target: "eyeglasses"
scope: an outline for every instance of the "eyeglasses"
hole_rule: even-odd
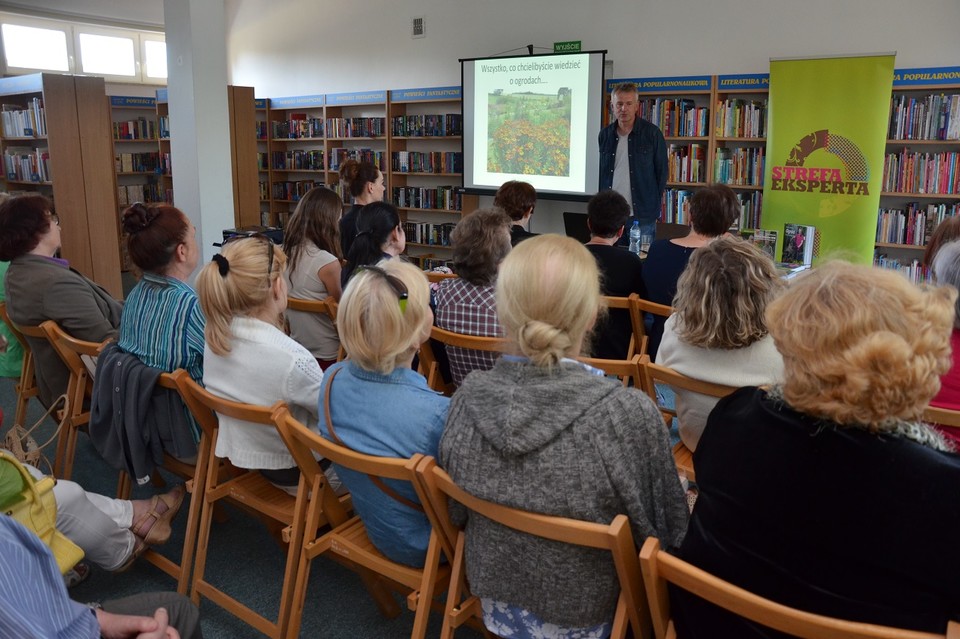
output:
[[[219,244],[214,244],[214,246],[224,247],[231,243],[245,239],[257,239],[265,241],[268,247],[268,265],[267,278],[269,283],[272,272],[272,267],[274,260],[274,250],[275,244],[272,238],[265,234],[257,232],[248,234],[236,234],[225,240]]]
[[[398,298],[401,313],[405,313],[409,296],[407,286],[398,278],[389,274],[383,269],[377,266],[362,266],[357,270],[364,270],[373,272],[382,276],[388,283],[394,291]]]

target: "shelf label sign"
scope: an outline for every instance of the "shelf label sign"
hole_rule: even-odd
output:
[[[717,86],[718,90],[723,91],[751,90],[769,90],[769,74],[738,74],[736,75],[721,75],[717,77]]]
[[[443,100],[460,100],[462,94],[460,86],[447,86],[445,87],[435,87],[394,90],[390,90],[390,102],[438,101]]]
[[[111,96],[110,99],[112,107],[124,107],[147,108],[156,108],[156,98],[150,97],[124,96]]]
[[[960,83],[960,67],[935,67],[931,68],[915,68],[894,70],[893,87],[932,86],[944,84],[955,84]]]
[[[637,84],[638,93],[660,93],[671,91],[686,93],[691,92],[710,92],[712,87],[712,76],[679,76],[675,77],[635,78],[626,78],[607,81],[607,93],[611,92],[614,86],[621,83],[629,82]]]
[[[579,53],[582,49],[582,41],[564,41],[562,42],[554,42],[553,49],[554,53]]]
[[[385,90],[374,91],[359,93],[351,93],[327,94],[327,104],[332,106],[343,105],[356,105],[380,103],[386,102],[387,95]]]
[[[882,182],[889,102],[892,88],[894,55],[771,61],[769,127],[764,180],[762,226],[767,230],[778,230],[789,224],[809,225],[817,229],[819,257],[842,251],[851,258],[865,264],[872,263],[878,208]]]

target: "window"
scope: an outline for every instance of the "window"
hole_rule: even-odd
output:
[[[0,12],[0,32],[3,38],[3,71],[13,75],[45,71],[70,72],[101,76],[108,81],[165,84],[167,77],[165,34],[158,32],[145,32],[106,26],[75,24],[51,19],[30,17]]]

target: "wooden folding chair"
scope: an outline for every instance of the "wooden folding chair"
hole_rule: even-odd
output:
[[[643,344],[643,340],[645,336],[645,331],[642,319],[642,314],[635,313],[632,309],[632,299],[639,300],[639,296],[634,292],[627,297],[607,296],[601,296],[602,301],[604,302],[608,310],[622,310],[630,315],[633,333],[630,340],[626,360],[632,359],[635,354],[641,354],[638,350]]]
[[[29,399],[39,395],[39,390],[36,384],[35,373],[35,363],[32,351],[29,344],[19,329],[9,317],[5,301],[0,303],[0,317],[7,326],[17,341],[21,344],[24,355],[19,382],[15,386],[15,391],[17,395],[17,403],[14,420],[14,424],[24,425]]]
[[[431,339],[443,343],[449,354],[450,348],[461,348],[493,353],[504,353],[510,346],[510,341],[503,337],[488,337],[468,335],[454,332],[434,326],[431,329]],[[454,389],[452,384],[448,385],[444,383],[437,368],[437,374],[433,377],[434,383],[431,388],[450,396]],[[430,370],[421,370],[430,384]]]
[[[642,365],[650,359],[645,355],[635,355],[627,360],[617,360],[587,357],[583,356],[577,358],[578,360],[603,371],[609,376],[615,376],[621,379],[626,388],[632,379],[634,387],[645,391],[645,381]]]
[[[39,326],[70,373],[67,392],[69,410],[58,439],[54,471],[56,477],[67,480],[71,478],[79,431],[88,425],[90,418],[89,401],[93,387],[92,365],[84,361],[84,357],[95,360],[109,340],[97,343],[77,339],[64,332],[54,320],[47,320]]]
[[[667,583],[680,588],[735,614],[767,627],[804,639],[960,639],[960,624],[950,621],[945,635],[907,630],[865,623],[853,622],[803,611],[780,604],[745,590],[700,569],[662,550],[658,539],[650,537],[646,540],[639,555],[656,639],[676,639],[676,631],[671,616]]]
[[[449,578],[449,565],[440,566],[440,542],[435,532],[431,534],[424,567],[419,569],[392,561],[374,547],[359,516],[349,518],[327,485],[314,452],[340,466],[383,479],[408,481],[416,485],[415,467],[424,456],[419,453],[408,459],[380,457],[362,454],[332,442],[301,424],[283,407],[274,412],[273,419],[285,442],[297,461],[302,473],[301,493],[309,487],[313,495],[307,515],[302,550],[297,570],[292,617],[287,636],[292,639],[298,638],[311,561],[319,555],[327,553],[359,572],[382,612],[391,614],[393,601],[385,601],[373,575],[379,575],[409,591],[407,598],[408,609],[416,612],[411,639],[423,639],[426,633],[429,611],[436,592],[443,589]],[[334,529],[320,536],[318,522],[324,512]]]
[[[947,426],[955,428],[960,428],[960,411],[950,409],[931,406],[927,406],[924,410],[922,421],[926,423]]]
[[[297,510],[298,500],[275,486],[257,471],[237,469],[237,475],[222,482],[219,477],[221,460],[215,453],[219,429],[216,414],[220,414],[273,429],[272,412],[285,404],[280,400],[270,408],[235,402],[217,397],[196,383],[187,375],[177,375],[175,381],[183,399],[199,424],[207,441],[203,500],[198,527],[197,551],[190,598],[199,605],[200,595],[204,596],[260,632],[274,639],[280,639],[287,636],[293,599],[293,588],[302,540],[305,513]],[[278,527],[285,527],[288,549],[277,621],[269,620],[215,586],[204,578],[214,506],[226,499]]]
[[[291,297],[287,297],[287,308],[291,310],[324,315],[328,317],[336,329],[337,325],[338,303],[333,297],[329,296],[323,300],[313,300]],[[347,356],[342,345],[338,348],[338,361],[342,361]]]
[[[430,388],[447,396],[451,396],[455,389],[452,383],[448,383],[444,381],[437,358],[429,339],[420,346],[418,353],[418,372],[425,377]]]
[[[458,275],[454,273],[445,273],[433,271],[424,271],[424,273],[430,283],[439,283],[443,281],[448,279],[457,278]]]
[[[450,520],[448,498],[458,502],[470,511],[514,530],[554,541],[610,551],[617,572],[621,590],[612,626],[611,638],[626,638],[628,629],[632,629],[634,639],[650,638],[650,617],[647,609],[640,568],[628,518],[622,514],[616,516],[610,524],[600,524],[518,510],[475,497],[457,486],[448,474],[438,466],[434,458],[427,456],[419,463],[416,470],[423,501],[428,505],[427,512],[445,554],[453,560],[441,639],[451,638],[456,629],[469,619],[482,616],[479,597],[469,593],[466,583],[464,549],[465,532]]]
[[[662,383],[674,389],[711,396],[719,399],[735,391],[737,387],[723,385],[694,379],[681,374],[669,368],[652,363],[648,360],[643,366],[645,381],[645,387],[651,398],[660,410],[668,427],[673,417],[677,416],[676,410],[659,405],[655,387],[657,383]],[[696,478],[692,455],[692,451],[681,441],[673,447],[673,455],[677,468],[685,473],[689,480],[695,482]]]
[[[639,345],[636,350],[636,354],[648,354],[648,346],[649,338],[646,332],[644,321],[645,314],[649,314],[659,316],[666,318],[673,314],[673,307],[666,305],[657,303],[631,295],[630,300],[631,321],[635,332],[635,340],[638,340]]]

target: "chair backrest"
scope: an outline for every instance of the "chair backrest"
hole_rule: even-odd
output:
[[[84,361],[85,357],[91,360],[95,360],[106,345],[113,339],[109,338],[101,342],[92,342],[78,339],[71,336],[61,329],[54,320],[47,320],[39,326],[72,375],[82,379],[92,379],[91,365]]]
[[[435,391],[440,392],[448,396],[452,395],[454,389],[453,385],[444,381],[439,362],[429,340],[426,340],[421,346],[418,352],[419,358],[418,371],[426,378],[428,386]]]
[[[466,492],[455,483],[446,471],[440,468],[433,457],[426,456],[417,467],[418,489],[432,525],[439,535],[444,552],[454,563],[455,549],[463,545],[456,540],[463,532],[450,520],[448,499],[454,500],[473,512],[514,530],[554,541],[604,550],[611,552],[621,586],[620,602],[624,605],[627,619],[634,632],[634,637],[647,637],[650,620],[644,599],[642,577],[628,518],[622,514],[616,516],[610,524],[601,524],[519,510],[478,498]]]
[[[631,293],[629,297],[606,296],[600,296],[608,309],[613,310],[622,310],[629,314],[633,332],[628,348],[627,359],[632,359],[634,355],[640,353],[638,349],[643,341],[645,335],[645,331],[642,314],[632,311],[633,299],[640,299],[636,293]]]
[[[648,338],[645,327],[644,318],[646,313],[667,318],[673,314],[673,307],[666,305],[657,303],[631,295],[630,302],[631,321],[634,328],[635,336],[635,340],[639,340],[635,350],[637,354],[648,354]]]
[[[481,351],[502,353],[508,349],[511,343],[507,338],[501,337],[487,337],[467,335],[450,331],[434,326],[431,329],[431,337],[444,344],[449,347],[450,346]]]
[[[724,397],[738,389],[734,386],[730,386],[693,379],[675,371],[673,369],[646,361],[643,366],[645,382],[644,386],[654,403],[658,403],[655,388],[655,384],[659,382],[673,388],[718,398]],[[676,409],[667,409],[658,405],[661,412],[676,416]]]
[[[700,569],[662,550],[658,539],[648,537],[640,553],[640,561],[657,639],[666,639],[673,632],[667,583],[698,596],[726,610],[767,627],[804,639],[945,639],[957,639],[960,635],[960,624],[950,622],[946,635],[912,631],[872,624],[847,621],[803,611],[780,604],[745,590]]]
[[[259,406],[229,400],[216,396],[198,384],[186,374],[182,374],[178,371],[172,374],[182,398],[200,426],[204,434],[209,437],[215,438],[218,425],[217,415],[224,415],[232,418],[273,428],[272,411],[286,404],[281,400],[269,407]]]
[[[439,283],[447,279],[456,278],[459,276],[454,273],[445,273],[433,271],[426,271],[424,272],[429,282],[434,283]]]
[[[323,300],[312,300],[292,297],[288,297],[287,302],[288,309],[298,311],[321,314],[326,315],[336,326],[338,307],[338,302],[332,297],[328,297]]]
[[[960,411],[950,409],[931,406],[927,406],[924,410],[922,420],[927,423],[953,427],[960,427]]]
[[[2,301],[0,304],[0,319],[6,324],[10,331],[22,346],[25,353],[30,353],[29,346],[19,328],[13,322],[10,318],[6,306],[6,302]]]
[[[643,370],[643,364],[649,361],[648,356],[635,355],[631,358],[626,360],[616,360],[586,357],[582,356],[577,358],[578,360],[603,371],[608,375],[620,378],[624,386],[628,386],[631,379],[636,388],[646,391]]]

